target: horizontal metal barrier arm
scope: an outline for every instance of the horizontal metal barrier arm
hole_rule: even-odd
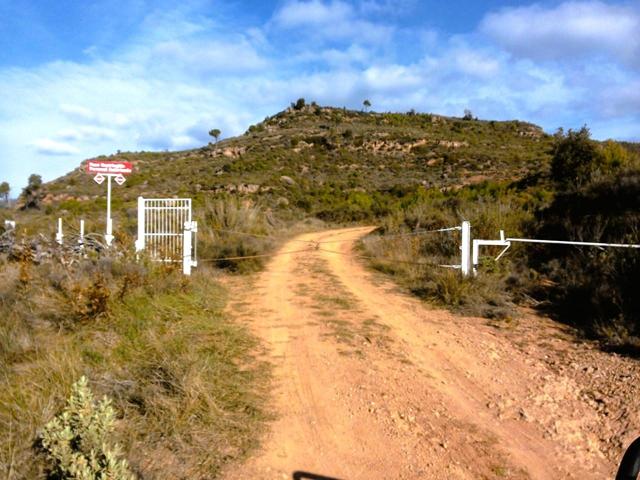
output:
[[[603,247],[624,248],[631,248],[638,249],[640,248],[640,244],[620,244],[612,243],[590,242],[567,241],[553,240],[523,239],[525,238],[506,238],[507,241],[511,242],[530,243],[553,244],[569,245],[582,246]]]

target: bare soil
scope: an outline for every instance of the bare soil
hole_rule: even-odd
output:
[[[639,433],[640,365],[635,361],[600,352],[591,344],[577,341],[572,331],[526,310],[518,321],[494,324],[484,319],[461,317],[433,308],[403,292],[383,276],[368,270],[352,251],[355,241],[372,229],[363,227],[302,235],[281,248],[283,252],[309,248],[306,252],[276,256],[264,271],[249,280],[237,279],[230,281],[234,300],[229,311],[248,324],[264,342],[265,354],[274,366],[273,400],[276,417],[255,454],[244,463],[225,472],[224,479],[299,479],[315,477],[294,472],[305,472],[340,479],[612,479],[623,448]],[[305,246],[300,240],[331,243]]]

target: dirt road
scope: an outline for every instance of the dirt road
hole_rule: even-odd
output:
[[[585,392],[584,380],[561,365],[584,354],[568,335],[550,322],[533,316],[524,319],[523,327],[506,328],[487,325],[487,320],[457,317],[431,307],[403,293],[378,274],[370,272],[352,252],[354,243],[371,228],[353,228],[303,235],[282,247],[283,252],[309,248],[307,252],[275,256],[263,273],[243,287],[236,286],[230,312],[248,323],[266,345],[270,361],[275,365],[274,401],[277,417],[262,440],[262,447],[244,464],[224,473],[227,479],[278,479],[315,477],[294,474],[301,471],[338,479],[488,479],[492,478],[541,479],[610,479],[616,470],[613,458],[620,445],[609,445],[615,439],[632,436],[630,424],[619,419],[618,430],[600,425],[606,416]],[[320,249],[300,241],[324,242]]]

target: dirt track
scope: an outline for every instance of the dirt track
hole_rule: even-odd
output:
[[[321,250],[295,240],[282,247],[283,252],[309,248],[308,252],[273,257],[266,270],[243,287],[236,283],[231,313],[246,321],[267,346],[269,359],[275,366],[274,402],[277,415],[257,452],[244,464],[224,473],[227,479],[287,479],[299,471],[343,479],[480,479],[484,478],[587,479],[612,478],[620,446],[611,442],[632,439],[633,421],[620,417],[615,425],[601,425],[608,414],[585,393],[587,381],[563,363],[574,357],[604,358],[602,354],[574,344],[568,335],[550,322],[530,315],[524,328],[494,328],[481,319],[462,318],[432,308],[405,294],[378,275],[368,271],[352,253],[353,243],[371,229],[356,228],[301,235],[297,240],[341,242],[321,244]],[[616,358],[615,371],[628,367],[636,375],[635,364]]]

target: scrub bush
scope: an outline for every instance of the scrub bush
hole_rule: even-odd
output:
[[[50,421],[44,428],[40,439],[42,448],[47,458],[50,478],[59,479],[100,480],[134,480],[134,476],[129,470],[126,460],[119,460],[120,450],[118,444],[110,445],[110,435],[114,430],[115,413],[108,398],[104,397],[101,401],[96,402],[84,376],[72,386],[72,393],[63,412]]]

